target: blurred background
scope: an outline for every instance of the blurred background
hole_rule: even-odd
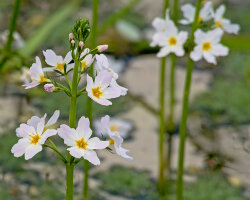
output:
[[[155,17],[161,17],[163,0],[100,0],[98,44],[109,44],[108,55],[113,69],[120,74],[119,82],[130,90],[128,95],[113,101],[113,105],[108,108],[94,104],[95,120],[107,114],[112,115],[114,128],[119,129],[125,140],[124,147],[129,149],[134,159],[131,163],[107,152],[99,152],[102,162],[101,167],[91,167],[90,192],[91,200],[126,200],[130,199],[141,200],[157,200],[156,183],[158,164],[158,123],[157,119],[159,70],[160,61],[155,57],[158,50],[150,47],[149,42],[154,30],[150,24]],[[184,195],[186,200],[245,200],[250,198],[250,61],[250,1],[244,0],[218,0],[214,1],[215,8],[222,3],[227,5],[226,17],[241,25],[241,30],[238,36],[225,35],[222,42],[230,48],[230,55],[220,60],[217,66],[209,65],[205,62],[197,62],[194,70],[191,91],[191,102],[188,127],[188,137],[186,146],[185,169],[185,188]],[[55,0],[23,0],[14,36],[15,40],[13,44],[14,53],[1,51],[0,60],[7,56],[7,60],[1,63],[0,90],[0,200],[28,200],[32,199],[45,200],[63,199],[65,190],[64,175],[64,166],[56,157],[54,153],[46,149],[37,155],[32,160],[26,161],[22,158],[14,158],[9,149],[18,141],[14,131],[20,122],[25,122],[33,115],[42,116],[44,112],[51,116],[57,108],[61,111],[60,122],[67,122],[69,103],[65,95],[61,93],[46,94],[41,87],[27,91],[21,86],[26,74],[24,67],[30,67],[36,55],[42,58],[42,51],[51,48],[58,54],[63,56],[69,51],[68,36],[75,21],[79,17],[88,18],[91,23],[92,9],[92,0],[74,0],[69,1]],[[175,119],[178,127],[181,110],[181,102],[185,77],[185,69],[186,57],[179,59],[176,71],[176,96]],[[0,49],[5,46],[14,0],[9,1],[0,1]],[[169,180],[167,188],[170,200],[175,200],[175,178],[179,138],[177,130],[173,140],[172,171],[171,176],[173,180]],[[75,199],[80,199],[81,195],[83,174],[83,164],[78,164],[75,173]],[[77,117],[85,114],[86,98],[80,97],[78,103]],[[169,66],[167,66],[166,78],[168,91]],[[180,5],[189,2],[195,2],[181,0]],[[62,141],[58,139],[57,144],[62,146]],[[170,99],[167,93],[166,100]]]

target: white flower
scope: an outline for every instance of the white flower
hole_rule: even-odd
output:
[[[190,24],[194,22],[195,12],[195,7],[193,5],[189,4],[186,4],[182,6],[181,9],[183,13],[184,19],[180,20],[179,23],[185,25]],[[212,7],[212,3],[209,1],[205,3],[205,4],[200,11],[198,21],[199,23],[204,22],[206,22],[212,19],[212,14],[213,10]]]
[[[166,23],[166,32],[160,33],[156,36],[155,41],[161,48],[157,55],[159,57],[164,57],[171,53],[173,53],[177,55],[178,56],[183,56],[185,52],[183,46],[186,40],[187,40],[188,34],[187,32],[182,31],[178,33],[178,30],[174,24],[173,21],[169,20]]]
[[[130,160],[134,159],[132,157],[128,155],[129,150],[126,149],[121,146],[123,142],[123,139],[117,130],[111,130],[110,123],[110,118],[107,114],[106,116],[101,118],[101,122],[100,127],[101,130],[103,135],[107,135],[109,137],[109,141],[110,145],[114,145],[115,150],[118,155],[129,160]]]
[[[129,121],[117,118],[111,118],[110,121],[109,127],[111,131],[116,132],[114,131],[119,132],[120,136],[124,138],[127,138],[129,133],[132,129],[133,128],[131,123]],[[108,133],[105,131],[104,133],[101,127],[101,120],[96,120],[94,121],[94,125],[96,132],[97,136],[102,137],[102,136],[107,137],[109,137]]]
[[[36,116],[32,116],[27,122],[27,125],[30,126],[31,126],[36,129],[39,123],[43,121],[45,121],[45,120],[47,116],[47,114],[44,114],[44,116],[40,118],[41,117]],[[47,129],[51,127],[55,124],[56,124],[57,121],[59,117],[60,113],[59,109],[58,111],[57,109],[45,125],[45,129]],[[17,128],[16,131],[18,137],[21,137],[19,136],[23,135],[22,130],[23,129]]]
[[[205,60],[210,63],[216,64],[216,57],[219,56],[224,56],[228,55],[229,51],[229,49],[219,43],[224,32],[220,29],[218,28],[213,30],[206,33],[199,29],[195,32],[195,41],[196,45],[193,51],[191,52],[190,57],[195,61],[201,60],[203,56]]]
[[[88,96],[96,102],[102,105],[109,106],[107,105],[112,105],[112,102],[107,99],[109,99],[116,98],[120,96],[120,90],[112,86],[111,87],[112,77],[112,73],[111,73],[106,70],[101,70],[103,71],[99,72],[95,78],[95,80],[93,83],[93,79],[89,76],[87,74],[87,83],[86,90],[88,94]]]
[[[229,33],[238,34],[239,30],[240,30],[240,26],[237,24],[232,24],[230,20],[223,18],[223,16],[225,12],[225,5],[222,5],[215,11],[214,16],[214,20],[215,26],[216,28],[220,28],[226,32]]]
[[[40,120],[35,129],[33,126],[32,126],[25,124],[21,124],[19,128],[17,130],[17,136],[21,138],[17,141],[19,142],[13,146],[11,150],[15,157],[20,157],[25,154],[25,159],[27,160],[31,158],[42,150],[42,145],[44,144],[48,137],[50,137],[54,135],[56,135],[57,131],[52,129],[45,129],[45,120]]]
[[[58,130],[58,135],[62,138],[64,139],[64,143],[68,146],[71,147],[67,149],[72,156],[76,158],[80,158],[82,157],[90,162],[95,165],[99,165],[100,161],[96,154],[95,149],[104,149],[109,146],[109,142],[107,141],[102,141],[98,138],[96,137],[90,138],[92,134],[92,131],[89,126],[90,126],[89,119],[84,117],[81,117],[78,123],[78,125],[76,129],[70,127],[66,125],[61,125],[59,129]]]
[[[150,44],[151,47],[155,47],[155,46],[159,45],[159,39],[158,41],[159,34],[163,33],[167,31],[169,26],[172,26],[171,20],[170,21],[169,14],[169,9],[166,10],[166,15],[165,19],[164,19],[157,17],[153,20],[152,25],[154,28],[156,32],[153,34],[152,41]],[[171,24],[169,24],[170,22]]]
[[[46,78],[45,77],[39,57],[36,57],[36,63],[33,63],[30,69],[30,73],[32,82],[22,85],[25,86],[25,89],[29,89],[37,86],[42,83],[46,83],[51,81],[50,80]]]
[[[64,68],[66,64],[66,73],[69,70],[68,65],[71,62],[72,58],[71,51],[69,51],[66,55],[64,59],[62,56],[60,56],[56,55],[54,51],[50,49],[43,51],[43,53],[45,58],[45,62],[52,67],[47,68],[44,70],[49,71],[51,71],[56,70],[62,72],[60,73],[64,73]]]

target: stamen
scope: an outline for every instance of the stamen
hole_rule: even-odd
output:
[[[84,139],[85,138],[81,138],[81,139],[76,141],[76,146],[80,149],[84,149],[85,151],[88,145],[87,141],[86,143]]]
[[[92,92],[93,96],[99,99],[103,94],[102,90],[101,92],[101,87],[99,86],[95,88],[92,88]]]

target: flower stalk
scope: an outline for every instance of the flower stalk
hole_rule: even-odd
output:
[[[163,57],[161,60],[160,76],[159,93],[159,163],[158,182],[158,188],[160,193],[162,193],[164,192],[165,172],[164,174],[166,163],[166,159],[164,153],[164,149],[165,133],[166,129],[165,122],[165,81],[166,61],[166,57]],[[163,14],[164,18],[166,14],[166,10],[169,6],[169,0],[165,0],[164,3]]]
[[[187,123],[189,104],[189,97],[191,82],[192,74],[194,63],[192,59],[190,57],[190,52],[189,54],[189,58],[187,64],[187,68],[186,75],[184,92],[182,106],[182,114],[180,127],[180,131],[179,152],[178,169],[177,184],[177,188],[176,192],[177,200],[183,200],[183,179],[184,161],[185,147],[186,133]],[[202,0],[197,0],[195,13],[194,22],[192,26],[191,41],[194,41],[194,34],[198,26],[198,22],[199,14],[201,7]]]
[[[172,138],[176,127],[174,121],[174,115],[175,97],[175,77],[176,59],[176,55],[172,53],[171,58],[170,79],[170,94],[169,113],[167,125],[167,131],[168,135],[167,142],[167,156],[166,169],[169,175],[171,172],[171,164],[172,146]],[[179,12],[178,8],[179,0],[175,0],[174,2],[173,17],[173,22],[174,22],[177,27],[178,25],[178,16]]]
[[[93,0],[92,13],[92,24],[91,31],[90,44],[91,48],[95,48],[97,42],[96,42],[98,31],[98,16],[99,0]],[[83,192],[83,200],[88,200],[88,188],[89,170],[90,166],[88,161],[84,160],[84,173]],[[90,126],[92,126],[93,110],[93,106],[92,99],[88,98],[87,97],[86,106],[86,116],[89,118],[90,122]],[[89,76],[92,77],[94,76],[94,65],[92,64],[89,71]]]

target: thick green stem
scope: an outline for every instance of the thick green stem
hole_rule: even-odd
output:
[[[161,59],[160,79],[159,90],[159,162],[158,181],[158,188],[161,195],[164,191],[165,174],[164,174],[166,162],[166,159],[164,155],[164,149],[165,133],[166,129],[165,122],[165,79],[166,61],[166,57],[165,57]],[[165,0],[164,2],[163,11],[163,15],[165,18],[166,10],[169,6],[169,0]]]
[[[186,131],[188,114],[189,104],[189,95],[191,83],[192,74],[194,63],[190,57],[190,55],[187,63],[187,67],[185,85],[183,99],[182,110],[182,114],[180,127],[180,131],[179,152],[178,172],[177,183],[177,188],[176,192],[177,200],[183,200],[183,179],[184,161],[185,147]],[[196,30],[198,26],[198,19],[201,6],[201,1],[203,0],[197,0],[195,17],[194,20],[192,28],[191,41],[195,40],[194,39],[194,33]]]
[[[21,6],[21,0],[15,0],[14,7],[13,5],[12,17],[10,22],[9,29],[8,39],[5,47],[6,51],[10,51],[12,46],[13,39],[13,35],[15,30],[17,21]]]
[[[69,163],[67,163],[66,166],[66,200],[73,200],[73,179],[74,169],[74,165]]]
[[[90,43],[92,49],[96,47],[96,43],[98,30],[98,16],[99,0],[93,0],[93,4],[92,21],[92,25]],[[83,200],[88,200],[88,188],[89,170],[90,166],[88,162],[89,161],[84,160],[84,174],[83,193]],[[92,125],[93,109],[92,100],[89,98],[87,98],[86,106],[86,115],[89,119],[91,127]],[[89,72],[89,74],[92,78],[94,75],[94,66],[92,65]]]
[[[70,108],[69,121],[69,125],[71,128],[75,128],[76,114],[76,104],[77,96],[78,78],[79,60],[79,54],[77,51],[76,55],[76,59],[74,60],[75,64],[73,72],[72,87],[71,93]],[[74,164],[70,161],[72,161],[72,157],[69,153],[67,157],[66,170],[66,176],[67,174],[66,183],[66,200],[73,200],[73,182]]]

